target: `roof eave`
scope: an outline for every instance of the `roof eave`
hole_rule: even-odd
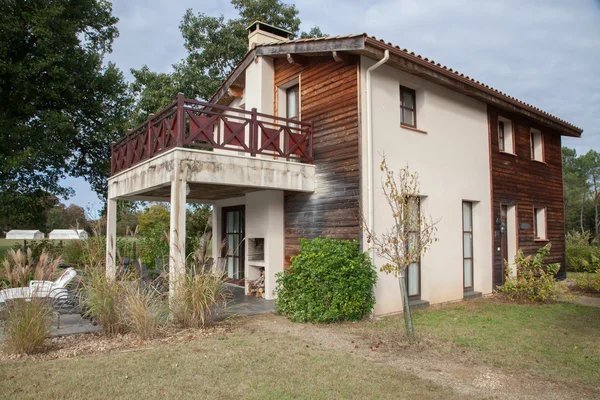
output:
[[[376,49],[381,51],[388,50],[392,55],[410,62],[402,65],[412,73],[462,93],[485,103],[532,118],[543,124],[559,131],[562,136],[581,137],[583,130],[555,116],[545,112],[537,108],[505,94],[482,83],[433,61],[371,37],[367,37],[365,41],[366,47],[365,55],[377,58],[382,58],[377,54],[369,53],[369,50]],[[427,77],[422,75],[426,70],[432,72]]]

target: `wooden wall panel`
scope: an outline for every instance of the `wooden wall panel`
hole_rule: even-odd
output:
[[[314,125],[314,154],[316,169],[316,190],[313,194],[285,193],[285,255],[286,267],[289,266],[290,257],[298,253],[300,238],[314,238],[318,236],[343,239],[360,239],[359,209],[360,165],[359,157],[358,58],[354,58],[351,63],[336,62],[330,57],[307,58],[307,63],[302,65],[288,63],[286,59],[275,59],[275,109],[277,109],[278,87],[300,77],[301,120],[312,121]]]
[[[494,286],[502,284],[503,278],[503,262],[501,254],[498,249],[501,245],[500,227],[496,222],[501,216],[501,205],[516,205],[518,246],[527,255],[535,253],[539,248],[550,242],[552,243],[551,253],[547,261],[551,263],[557,262],[561,264],[560,277],[565,275],[565,235],[561,147],[561,137],[559,133],[534,124],[528,120],[488,106],[488,119],[490,126],[490,153],[491,157],[493,208],[492,214],[494,253],[493,272]],[[498,144],[498,115],[512,120],[515,148],[515,155],[500,152]],[[533,222],[533,207],[545,207],[547,222],[547,241],[534,241]],[[530,139],[530,131],[532,127],[540,130],[543,134],[544,163],[531,160]]]

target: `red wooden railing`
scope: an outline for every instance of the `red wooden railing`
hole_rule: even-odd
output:
[[[313,163],[312,131],[312,122],[298,121],[260,113],[253,109],[249,111],[184,98],[183,94],[179,94],[178,99],[156,115],[151,115],[146,122],[133,129],[112,145],[111,158],[111,176],[117,173],[175,147],[196,148],[209,150],[220,149],[248,153],[252,156],[265,155],[290,161]]]

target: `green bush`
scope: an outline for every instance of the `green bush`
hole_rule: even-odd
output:
[[[296,322],[330,322],[346,320],[357,320],[370,313],[375,303],[373,288],[376,282],[377,274],[367,254],[360,252],[358,242],[345,241],[321,238],[311,240],[301,239],[301,247],[298,256],[292,258],[292,266],[283,273],[278,274],[276,291],[278,298],[276,302],[278,312],[286,315]]]
[[[591,242],[591,234],[588,232],[574,232],[566,234],[566,265],[569,270],[580,272],[588,272],[592,273],[600,269],[600,246],[596,243]]]
[[[22,243],[17,243],[13,245],[12,249],[16,251],[19,250],[24,253],[29,249],[31,252],[31,256],[36,260],[42,253],[46,253],[53,257],[59,257],[62,253],[62,246],[61,242],[52,240],[41,240],[29,241],[29,240]],[[27,246],[25,248],[24,244],[25,242]]]
[[[585,273],[580,276],[576,278],[576,285],[578,289],[585,292],[600,293],[600,268],[594,273]]]
[[[562,286],[559,286],[556,282],[555,276],[560,268],[560,264],[556,263],[544,266],[544,259],[549,255],[551,247],[550,243],[539,249],[535,255],[525,256],[520,248],[517,253],[515,260],[517,275],[513,277],[511,269],[507,263],[505,270],[506,272],[505,285],[498,287],[498,291],[505,294],[509,300],[521,300],[537,302],[546,302],[556,300],[561,291]]]

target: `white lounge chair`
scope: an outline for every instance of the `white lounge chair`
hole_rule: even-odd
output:
[[[67,285],[76,277],[77,273],[73,268],[67,268],[59,278],[55,281],[32,280],[28,287],[23,287],[0,290],[0,304],[13,299],[30,299],[36,297],[43,298],[47,298],[55,300],[64,300],[68,298],[68,294]]]

